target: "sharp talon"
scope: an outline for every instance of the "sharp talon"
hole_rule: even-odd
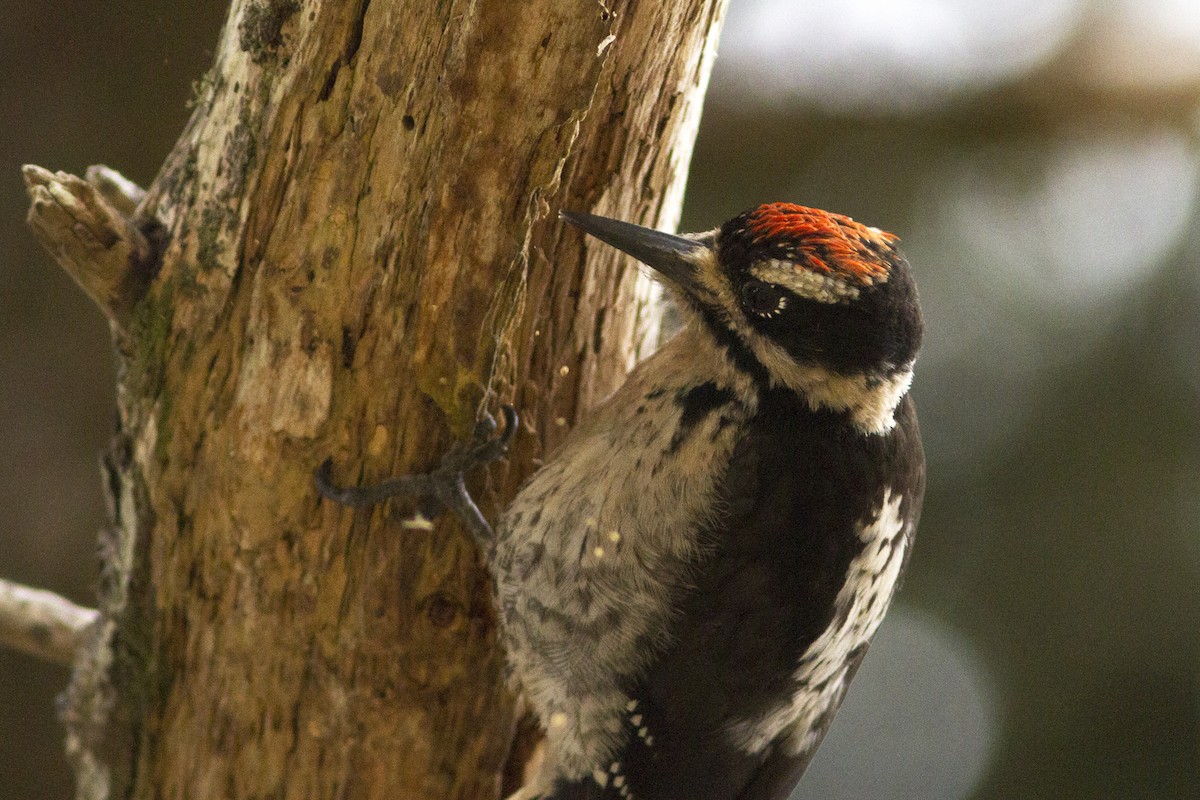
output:
[[[357,487],[342,487],[334,483],[332,477],[332,458],[326,458],[313,473],[314,481],[319,493],[328,500],[344,505],[362,505],[361,490]]]
[[[493,436],[484,440],[477,439],[473,442],[468,454],[471,462],[467,467],[481,466],[499,460],[507,454],[508,448],[517,430],[518,418],[516,411],[512,406],[505,405],[501,408],[505,421],[505,428],[499,436]],[[488,419],[493,432],[496,427],[495,422],[489,415]]]
[[[506,449],[513,438],[516,432],[519,420],[518,414],[513,406],[509,405],[502,405],[501,411],[505,421],[505,428],[501,440]]]

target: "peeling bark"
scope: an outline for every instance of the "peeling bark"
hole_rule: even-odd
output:
[[[454,436],[466,436],[479,412],[503,399],[522,410],[523,424],[510,457],[475,488],[489,517],[590,403],[609,392],[657,339],[655,292],[637,270],[556,222],[557,208],[581,209],[665,227],[675,224],[724,0],[672,0],[658,4],[583,0],[303,3],[290,0],[235,0],[191,122],[144,196],[113,173],[91,172],[87,181],[31,170],[35,230],[113,321],[120,358],[119,431],[104,464],[113,526],[101,541],[105,567],[94,643],[80,658],[64,710],[82,798],[284,797],[495,798],[516,725],[516,701],[504,689],[488,580],[470,538],[449,518],[427,532],[403,529],[401,503],[358,512],[318,500],[310,472],[327,455],[344,468],[337,481],[350,484],[431,467]],[[81,215],[101,248],[72,244]]]

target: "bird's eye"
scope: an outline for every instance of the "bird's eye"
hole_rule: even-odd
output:
[[[741,291],[742,303],[747,312],[762,318],[773,318],[783,311],[787,305],[787,295],[781,288],[762,281],[751,280],[743,285]]]

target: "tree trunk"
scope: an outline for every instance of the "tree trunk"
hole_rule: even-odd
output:
[[[614,388],[632,362],[655,344],[658,318],[652,289],[635,267],[585,242],[555,219],[559,207],[586,210],[664,227],[674,226],[725,1],[449,0],[445,2],[234,0],[211,71],[199,87],[196,112],[155,182],[144,194],[110,171],[94,168],[84,180],[27,167],[34,230],[110,317],[121,359],[118,432],[105,464],[114,527],[102,540],[101,620],[79,657],[64,711],[82,798],[493,798],[516,727],[517,702],[504,690],[488,578],[471,540],[452,519],[437,519],[432,532],[405,528],[403,503],[357,511],[318,499],[311,470],[332,455],[340,483],[358,483],[431,467],[453,438],[466,436],[481,409],[511,401],[523,415],[510,460],[475,488],[490,518],[587,406]]]

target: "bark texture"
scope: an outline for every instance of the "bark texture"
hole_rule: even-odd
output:
[[[510,459],[475,488],[489,517],[590,403],[609,392],[657,337],[654,291],[636,269],[560,225],[555,212],[565,206],[666,227],[674,226],[725,0],[574,0],[316,1],[235,0],[190,124],[145,195],[102,169],[80,179],[27,170],[36,232],[110,316],[121,357],[119,431],[104,464],[114,526],[104,537],[101,619],[79,657],[64,711],[83,798],[493,798],[516,725],[516,702],[504,689],[488,580],[469,537],[447,518],[429,532],[404,529],[401,503],[359,512],[317,499],[312,468],[332,455],[340,482],[366,482],[432,466],[454,436],[466,436],[479,410],[507,400],[522,412],[523,423]]]

